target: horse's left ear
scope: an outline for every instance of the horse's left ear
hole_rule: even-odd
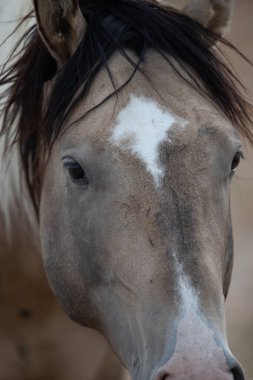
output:
[[[87,25],[78,4],[78,0],[34,0],[35,9],[38,28],[42,39],[48,50],[58,63],[58,66],[62,66],[69,60],[76,50],[78,45],[85,33]]]
[[[192,0],[182,11],[190,17],[197,21],[210,30],[217,34],[222,36],[227,30],[229,28],[232,15],[234,0]]]

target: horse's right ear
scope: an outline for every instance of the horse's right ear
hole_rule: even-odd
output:
[[[40,35],[49,52],[57,62],[59,67],[65,64],[69,60],[76,50],[86,31],[87,25],[78,4],[78,0],[34,0],[37,23]]]
[[[230,24],[234,2],[234,0],[190,0],[189,4],[185,7],[182,11],[190,17],[197,21],[210,30],[221,36],[226,32]]]

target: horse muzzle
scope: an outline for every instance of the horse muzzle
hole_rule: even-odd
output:
[[[208,364],[202,363],[200,368],[197,363],[190,363],[186,358],[182,358],[182,363],[177,365],[173,362],[173,357],[172,360],[167,363],[162,367],[159,370],[154,379],[155,380],[206,380],[245,380],[244,374],[240,365],[234,358],[233,361],[233,367],[229,368],[229,367],[225,370],[215,366],[215,362]]]
[[[226,343],[226,339],[213,328],[204,318],[200,318],[199,314],[194,310],[190,309],[178,324],[176,344],[172,354],[167,362],[160,367],[153,378],[153,380],[241,380],[245,380],[243,371],[240,365],[232,355]]]

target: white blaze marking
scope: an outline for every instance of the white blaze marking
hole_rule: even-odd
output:
[[[197,290],[192,287],[189,280],[184,272],[181,264],[179,263],[175,253],[174,252],[173,256],[177,270],[178,284],[178,288],[182,302],[182,310],[181,319],[178,325],[177,332],[177,342],[173,356],[165,366],[169,365],[170,371],[181,369],[182,374],[186,375],[190,368],[192,376],[196,372],[197,375],[201,370],[214,370],[213,361],[215,359],[215,371],[217,371],[217,378],[220,373],[227,371],[226,359],[223,350],[224,347],[228,353],[229,349],[227,345],[226,337],[223,337],[223,349],[218,346],[215,340],[215,331],[209,326],[200,308],[200,297]],[[228,375],[226,379],[233,380]],[[220,334],[217,330],[216,334]],[[182,357],[184,357],[184,361],[182,361]]]
[[[151,99],[142,97],[132,96],[128,104],[119,114],[116,121],[116,125],[112,137],[112,142],[119,146],[123,145],[144,162],[148,171],[152,174],[157,185],[159,182],[159,178],[163,176],[164,172],[163,169],[159,163],[159,146],[161,142],[165,140],[170,141],[166,133],[172,128],[173,124],[180,122],[182,126],[182,121],[161,108],[161,106]]]
[[[176,345],[173,353],[169,360],[160,368],[160,372],[170,373],[184,379],[215,379],[232,380],[232,374],[229,374],[227,360],[224,352],[229,353],[226,338],[222,336],[218,330],[212,328],[208,323],[200,309],[200,296],[196,290],[191,286],[190,281],[182,266],[179,262],[174,252],[173,256],[178,279],[178,289],[182,303],[182,311],[177,328],[177,334]],[[220,344],[217,343],[216,339],[219,335],[220,340]]]
[[[183,302],[183,305],[185,309],[184,311],[191,309],[193,309],[198,312],[199,312],[199,296],[197,291],[191,285],[187,276],[184,272],[182,265],[179,262],[175,252],[174,251],[172,255],[175,263],[175,267],[177,274],[178,282],[177,286]]]

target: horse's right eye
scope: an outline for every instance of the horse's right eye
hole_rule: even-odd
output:
[[[72,182],[82,185],[88,185],[89,183],[88,177],[87,176],[84,170],[81,166],[77,161],[68,159],[64,159],[64,166],[68,172],[70,178]]]
[[[231,167],[231,176],[233,176],[236,170],[236,169],[239,165],[241,158],[244,158],[243,153],[240,151],[238,151],[235,155],[232,162]]]
[[[242,154],[241,152],[237,152],[234,157],[232,162],[231,169],[233,172],[236,169],[240,162],[241,156],[242,158]]]

